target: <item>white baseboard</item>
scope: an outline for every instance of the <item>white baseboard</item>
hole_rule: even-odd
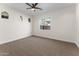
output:
[[[13,39],[7,40],[9,41],[4,41],[0,42],[0,45],[8,43],[14,41],[19,40],[23,38],[26,38],[31,36],[33,35],[29,35],[27,36],[23,36]]]
[[[79,42],[77,41],[75,41],[76,46],[79,48]]]
[[[47,38],[57,40],[65,42],[74,43],[76,42],[68,40],[67,40],[55,37],[44,36],[40,35],[33,35],[35,36]]]
[[[57,38],[53,38],[47,37],[37,35],[33,35],[35,36],[47,38],[57,40],[65,42],[74,43],[79,49],[79,42],[77,41],[68,41]]]

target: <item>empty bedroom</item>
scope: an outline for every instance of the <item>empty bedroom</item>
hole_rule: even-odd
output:
[[[79,56],[79,4],[77,3],[0,3],[0,56]]]

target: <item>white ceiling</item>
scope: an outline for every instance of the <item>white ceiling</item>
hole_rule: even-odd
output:
[[[67,7],[74,6],[76,4],[74,3],[40,3],[36,6],[38,6],[44,10],[39,11],[41,10],[39,10],[35,12],[34,12],[31,10],[27,10],[26,8],[30,7],[28,6],[24,3],[4,3],[4,5],[6,5],[10,7],[18,10],[22,12],[27,13],[30,15],[36,15],[37,13],[41,13],[46,12],[51,10],[55,11],[53,10],[57,10]]]

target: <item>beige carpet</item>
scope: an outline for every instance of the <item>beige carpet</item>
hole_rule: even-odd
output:
[[[33,36],[31,37],[30,37],[22,39],[8,43],[1,45],[0,46],[0,55],[3,56],[1,55],[6,56],[76,56],[74,55],[79,56],[79,48],[77,48],[75,44],[63,42],[49,39],[42,38]]]

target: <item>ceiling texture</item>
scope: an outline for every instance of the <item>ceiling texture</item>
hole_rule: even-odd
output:
[[[35,12],[31,10],[27,9],[29,10],[25,9],[30,7],[28,6],[24,3],[2,3],[5,5],[18,10],[19,11],[26,13],[30,15],[34,15],[42,13],[47,12],[52,10],[53,11],[57,10],[68,7],[75,6],[75,3],[39,3],[37,6],[41,8],[42,8],[42,10],[38,10]]]

